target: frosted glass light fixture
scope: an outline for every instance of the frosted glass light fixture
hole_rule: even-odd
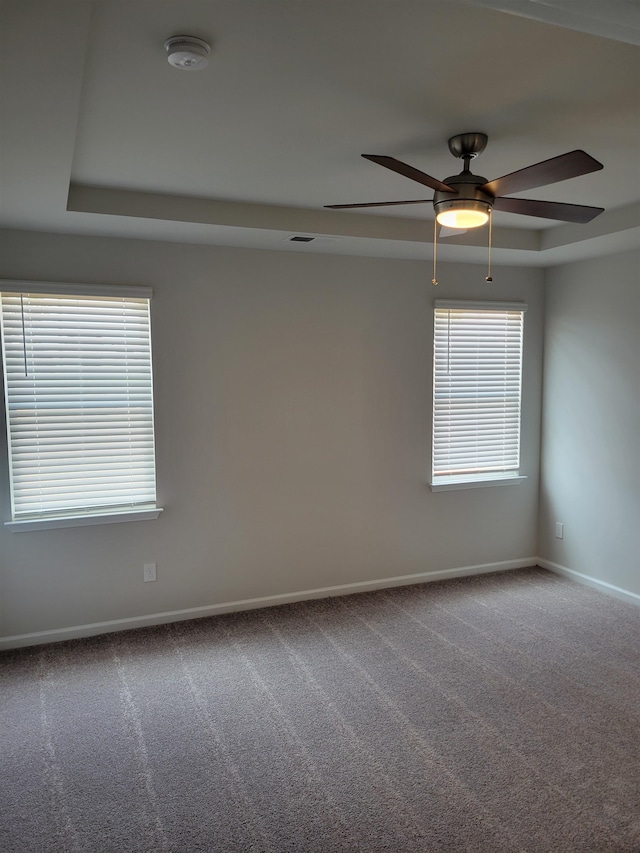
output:
[[[463,200],[457,199],[445,199],[436,204],[436,219],[439,224],[446,227],[460,229],[469,229],[485,225],[489,219],[490,203],[476,199]]]

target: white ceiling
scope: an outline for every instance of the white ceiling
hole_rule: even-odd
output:
[[[324,211],[323,204],[430,198],[432,191],[360,158],[361,153],[389,154],[441,179],[461,170],[445,144],[451,134],[479,130],[489,134],[489,146],[471,168],[490,179],[579,147],[604,163],[603,171],[525,193],[526,197],[602,206],[607,211],[590,224],[577,226],[501,213],[494,214],[495,262],[546,265],[632,246],[640,234],[640,17],[638,0],[262,0],[66,0],[1,0],[0,177],[2,227],[304,251],[415,258],[430,257],[433,212],[430,204],[352,212]],[[207,70],[184,73],[169,67],[163,47],[164,39],[180,32],[205,38],[214,46]],[[440,257],[464,261],[486,259],[486,228],[443,241]],[[316,235],[313,244],[289,244],[292,234]]]

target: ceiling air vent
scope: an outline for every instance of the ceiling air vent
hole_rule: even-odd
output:
[[[315,240],[315,237],[298,235],[293,235],[288,238],[290,242],[309,243]]]

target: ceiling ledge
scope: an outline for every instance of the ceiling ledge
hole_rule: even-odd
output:
[[[541,233],[540,255],[547,267],[570,262],[634,250],[640,246],[640,201],[632,204],[606,211],[589,223],[582,225],[568,224],[549,229]]]
[[[252,248],[408,259],[433,258],[433,220],[383,216],[152,193],[72,183],[69,189],[67,211],[76,215],[93,214],[88,222],[76,219],[70,230],[85,233],[92,231],[91,219],[111,236],[235,246],[242,245]],[[582,225],[561,225],[542,230],[493,227],[492,258],[495,263],[544,267],[636,248],[640,241],[640,202],[603,213],[590,223]],[[487,229],[481,228],[438,240],[438,255],[442,260],[485,264],[487,257]],[[287,242],[295,234],[314,236],[314,242],[301,244]]]
[[[468,4],[495,10],[584,33],[640,46],[640,16],[636,5],[618,0],[593,0],[589,2],[574,0],[464,0]]]
[[[433,257],[433,225],[431,220],[366,214],[162,194],[80,184],[70,184],[66,211],[75,214],[95,214],[89,219],[112,221],[111,235],[234,246],[243,245],[253,248],[394,258],[420,259]],[[492,257],[495,263],[547,267],[601,254],[607,255],[637,247],[640,233],[640,203],[605,212],[587,225],[561,225],[544,230],[493,227]],[[437,241],[440,259],[467,263],[485,263],[487,256],[487,229],[479,228]],[[314,236],[313,242],[304,244],[287,242],[295,233]],[[90,222],[75,221],[75,232],[91,231]]]
[[[546,251],[615,234],[619,234],[640,228],[640,201],[635,203],[606,211],[590,222],[582,225],[570,224],[563,225],[548,229],[541,234],[540,251]]]
[[[433,239],[433,220],[338,212],[326,210],[242,202],[144,192],[71,183],[69,189],[67,211],[173,222],[274,231],[290,234],[301,233],[329,237],[360,238],[431,244]],[[505,249],[536,252],[540,247],[540,231],[493,227],[493,245],[496,250]],[[483,228],[446,238],[440,245],[483,247],[486,253],[487,231]]]

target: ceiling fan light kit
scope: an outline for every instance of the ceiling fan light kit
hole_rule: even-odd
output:
[[[488,202],[477,201],[446,200],[436,207],[437,213],[436,218],[438,223],[445,227],[456,229],[468,229],[478,227],[487,223],[491,206]]]
[[[212,47],[205,41],[196,37],[184,35],[176,35],[167,39],[164,44],[168,61],[175,69],[187,71],[202,70],[208,66],[208,58]]]
[[[587,223],[603,212],[603,208],[538,200],[506,197],[510,194],[572,178],[602,169],[603,165],[582,150],[575,150],[530,166],[490,181],[471,172],[468,164],[486,148],[488,136],[481,132],[468,132],[453,136],[448,141],[449,150],[454,157],[462,159],[464,163],[462,172],[441,181],[391,156],[362,154],[362,157],[434,190],[435,194],[432,200],[435,213],[434,230],[434,272],[432,283],[437,284],[435,266],[437,225],[460,229],[476,228],[489,222],[489,265],[490,261],[493,210],[576,223]],[[333,209],[347,209],[421,203],[430,200],[408,200],[402,201],[325,205]],[[492,281],[490,269],[485,281]]]

